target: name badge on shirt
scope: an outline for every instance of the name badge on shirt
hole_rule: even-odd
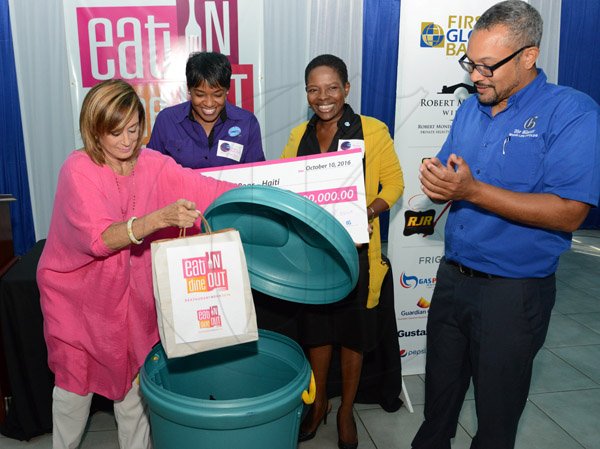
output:
[[[239,162],[241,158],[243,151],[244,146],[239,143],[222,140],[219,139],[217,149],[217,156],[223,157]]]
[[[339,139],[337,151],[345,151],[355,149],[360,149],[363,157],[364,157],[365,147],[364,140],[360,139]]]

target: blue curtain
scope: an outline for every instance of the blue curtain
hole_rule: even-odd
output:
[[[35,238],[27,173],[17,83],[9,13],[8,0],[0,0],[0,149],[0,193],[10,193],[18,200],[10,204],[11,212],[11,221],[15,254],[21,255],[27,252],[35,242]]]
[[[361,110],[362,114],[374,117],[386,123],[393,138],[395,123],[396,89],[398,56],[398,44],[400,13],[400,0],[363,0],[363,54],[362,61]],[[382,239],[387,241],[389,221],[389,214],[383,214],[380,219],[381,225]]]
[[[573,87],[590,95],[596,102],[600,103],[600,47],[598,43],[597,30],[600,19],[600,2],[596,0],[562,0],[561,11],[561,23],[558,80],[559,84]],[[600,228],[600,208],[593,208],[580,228]]]

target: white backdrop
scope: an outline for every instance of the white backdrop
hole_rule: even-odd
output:
[[[59,169],[67,155],[77,146],[75,129],[71,105],[71,78],[75,75],[69,72],[66,41],[74,36],[66,36],[61,0],[9,0],[10,12],[26,154],[35,229],[37,239],[45,238],[48,230]],[[308,110],[304,90],[304,69],[308,61],[318,54],[328,52],[340,56],[348,65],[353,86],[348,100],[356,110],[360,109],[360,79],[362,56],[362,0],[264,0],[262,23],[256,24],[256,32],[263,36],[264,48],[261,57],[264,61],[264,91],[261,97],[255,98],[255,110],[258,116],[264,118],[261,124],[266,157],[270,159],[278,157],[288,138],[290,129],[306,119]]]
[[[418,168],[423,158],[435,156],[448,134],[455,110],[469,94],[461,83],[471,84],[467,73],[460,68],[457,61],[466,50],[466,45],[475,20],[486,8],[494,4],[496,0],[403,0],[401,4],[395,135],[395,146],[403,168],[405,184],[404,195],[392,211],[388,245],[395,278],[395,303],[403,368],[403,374],[419,374],[424,372],[426,349],[426,326],[429,306],[436,280],[437,267],[443,254],[444,227],[449,205],[435,205],[422,193],[418,179]],[[548,74],[549,79],[556,81],[558,66],[558,49],[560,17],[560,0],[545,1],[540,11],[546,16],[544,38],[538,63]],[[443,37],[438,44],[429,46],[419,43],[423,30],[428,24],[435,27],[436,33]],[[541,0],[537,0],[536,5],[540,8]]]

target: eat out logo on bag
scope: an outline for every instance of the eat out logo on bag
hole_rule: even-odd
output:
[[[209,292],[217,289],[228,290],[228,283],[227,270],[223,268],[221,251],[214,251],[210,252],[206,252],[204,256],[199,257],[182,259],[183,276],[186,283],[187,293],[200,293]]]

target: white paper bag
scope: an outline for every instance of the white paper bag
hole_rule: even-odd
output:
[[[239,233],[232,228],[216,232],[169,240],[154,241],[151,245],[153,280],[160,338],[167,357],[178,357],[246,342],[258,340],[256,317],[245,256]]]

